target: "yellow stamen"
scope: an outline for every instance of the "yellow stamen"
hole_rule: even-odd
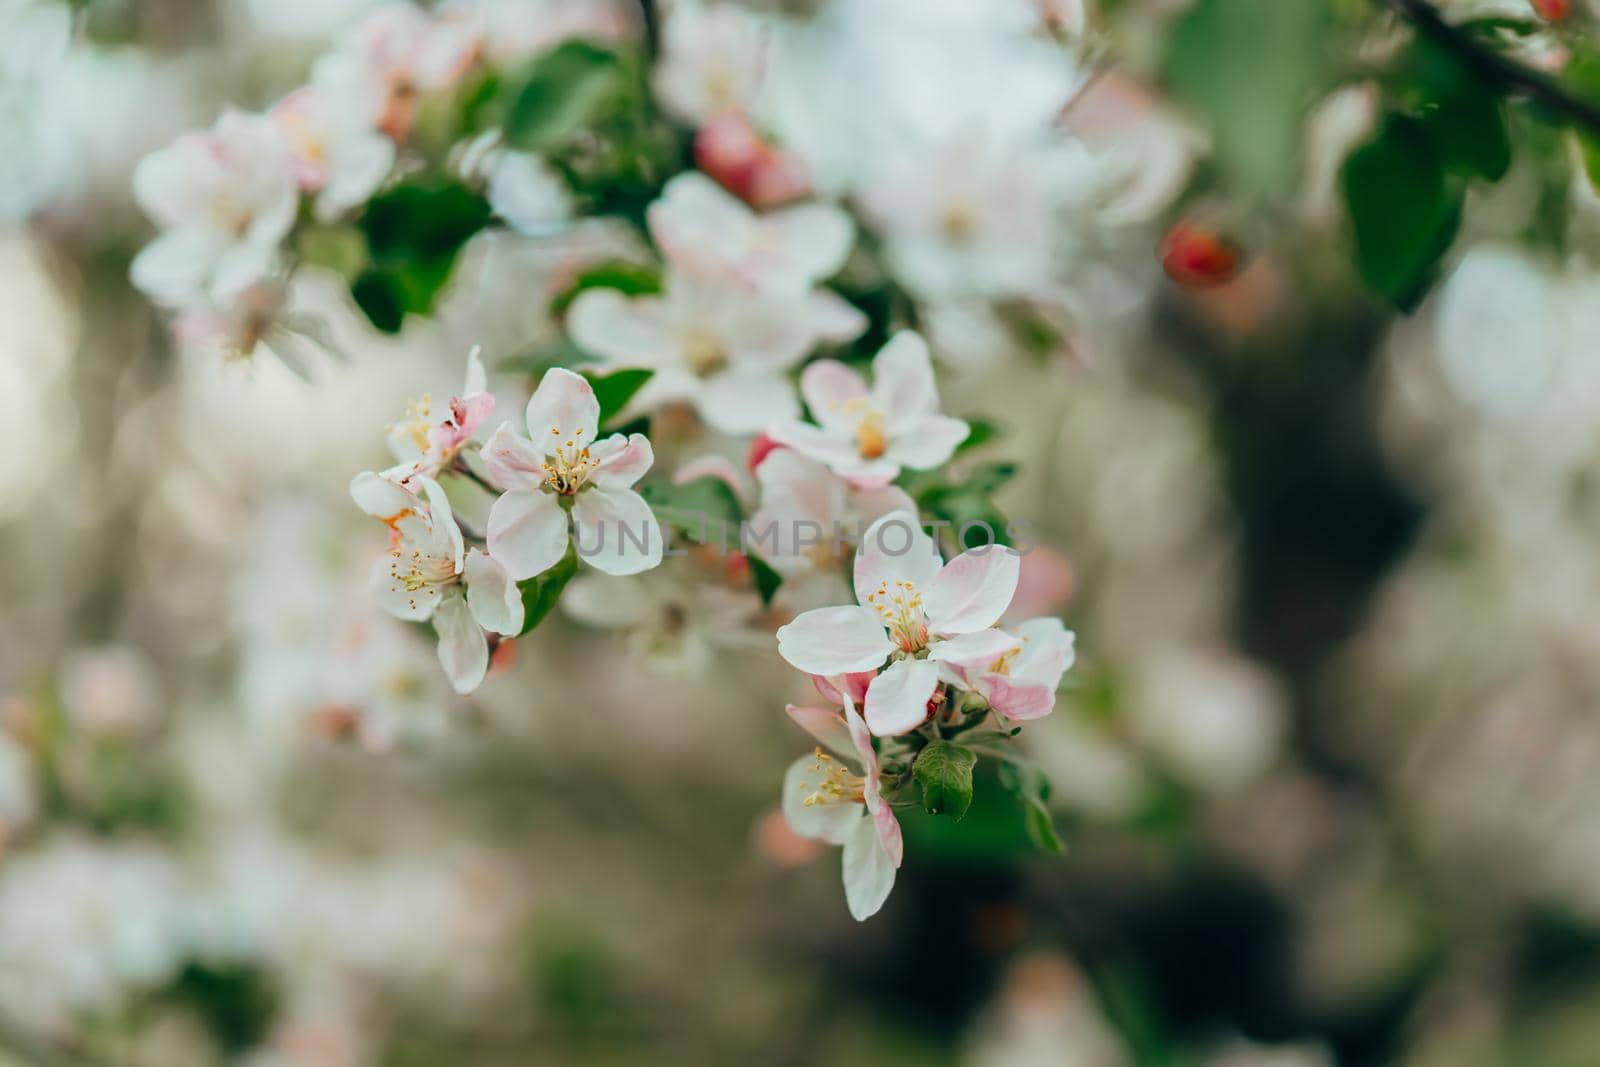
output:
[[[913,583],[906,580],[896,581],[892,588],[885,579],[878,589],[867,596],[867,603],[889,627],[891,636],[901,650],[909,653],[918,651],[927,646],[929,636],[923,606],[922,596]]]

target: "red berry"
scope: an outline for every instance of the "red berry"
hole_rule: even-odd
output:
[[[1168,276],[1179,285],[1191,288],[1215,287],[1227,283],[1237,275],[1241,260],[1238,248],[1231,241],[1209,229],[1187,220],[1180,220],[1171,227],[1160,243],[1160,254],[1163,267]]]

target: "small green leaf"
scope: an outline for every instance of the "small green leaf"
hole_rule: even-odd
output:
[[[617,53],[601,45],[583,40],[569,40],[536,59],[516,90],[505,119],[505,139],[514,148],[544,153],[568,143],[582,128],[594,124],[607,108],[631,92],[629,69]]]
[[[931,814],[948,814],[958,823],[964,817],[972,802],[973,792],[972,777],[978,754],[968,748],[950,741],[936,740],[931,742],[917,754],[912,771],[922,788],[924,809]]]
[[[662,278],[659,268],[623,260],[613,260],[594,265],[580,272],[571,285],[552,300],[551,313],[557,316],[563,315],[580,294],[588,289],[603,288],[614,289],[628,296],[656,294],[662,292]]]
[[[690,541],[701,544],[734,545],[738,540],[742,509],[731,488],[718,477],[704,476],[680,485],[656,482],[641,486],[639,490],[662,524],[677,531]]]
[[[1342,178],[1355,236],[1356,267],[1368,286],[1406,311],[1414,307],[1425,291],[1438,262],[1452,241],[1460,223],[1463,192],[1459,184],[1448,180],[1437,149],[1425,126],[1415,118],[1391,113],[1372,140],[1354,152],[1345,163]]]
[[[581,372],[593,387],[600,407],[599,425],[604,428],[626,405],[654,374],[654,370],[629,368],[601,375],[598,371],[586,370]]]
[[[464,243],[488,222],[490,211],[484,198],[456,181],[427,177],[409,180],[372,198],[357,225],[370,254],[371,266],[351,283],[352,296],[375,327],[386,332],[398,332],[406,313],[426,314],[432,311],[437,295],[448,280],[457,254]]]
[[[959,455],[981,447],[1003,436],[1003,430],[995,421],[979,418],[967,419],[970,433],[957,447],[955,455]]]
[[[764,560],[753,554],[749,554],[747,558],[749,562],[756,587],[764,606],[770,606],[773,598],[782,584],[782,576]]]
[[[1015,795],[1020,806],[1025,828],[1030,838],[1041,850],[1058,854],[1064,852],[1064,846],[1055,829],[1052,817],[1045,802],[1049,794],[1049,782],[1042,772],[1033,767],[1026,767],[1011,763],[1001,763],[998,772],[998,778],[1002,786]]]
[[[1468,69],[1460,58],[1425,37],[1417,41],[1410,61],[1418,96],[1415,111],[1433,141],[1445,170],[1465,176],[1497,182],[1509,169],[1512,159],[1512,146],[1500,98],[1491,85]]]
[[[557,603],[562,592],[577,570],[577,556],[574,548],[570,543],[567,551],[561,560],[547,571],[518,583],[524,606],[525,616],[520,636],[529,632],[540,624]]]

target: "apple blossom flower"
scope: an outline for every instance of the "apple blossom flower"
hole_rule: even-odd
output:
[[[688,171],[668,181],[660,198],[646,210],[650,234],[673,267],[700,276],[729,276],[754,289],[804,290],[833,275],[843,266],[854,242],[854,225],[849,215],[834,205],[812,202],[758,214],[703,173]]]
[[[492,414],[495,404],[494,396],[487,391],[486,374],[475,346],[469,354],[465,381],[459,396],[452,398],[443,414],[433,412],[431,395],[426,394],[409,404],[406,420],[389,427],[388,445],[401,465],[385,473],[393,480],[405,484],[416,478],[433,478],[450,465],[475,432]]]
[[[140,161],[132,178],[138,202],[165,231],[136,256],[130,270],[135,285],[160,302],[182,308],[214,302],[224,305],[269,277],[278,266],[280,246],[294,222],[299,203],[292,154],[276,122],[265,116],[228,110],[208,132],[190,132]]]
[[[482,449],[491,477],[507,491],[493,503],[488,520],[488,550],[519,581],[547,571],[563,558],[574,535],[577,555],[590,565],[612,575],[636,574],[659,565],[664,549],[662,532],[648,504],[632,487],[651,467],[655,455],[645,436],[616,434],[596,441],[600,406],[589,381],[568,369],[555,368],[547,372],[526,407],[526,423],[534,441],[519,436],[503,422]]]
[[[661,54],[652,74],[653,87],[666,113],[691,124],[699,124],[728,109],[748,106],[759,92],[766,63],[767,35],[753,14],[731,3],[703,3],[693,0],[673,4],[664,24]]]
[[[445,90],[457,84],[483,53],[483,29],[473,10],[457,7],[432,14],[410,3],[386,3],[375,10],[356,28],[349,53],[361,63],[379,93],[375,124],[397,142],[406,138],[414,121],[419,93]]]
[[[669,274],[663,294],[629,297],[614,289],[597,288],[584,291],[568,311],[567,326],[573,341],[610,365],[649,368],[655,372],[633,402],[638,410],[651,410],[672,402],[690,402],[704,423],[725,434],[749,434],[798,413],[798,402],[787,372],[816,344],[815,317],[804,298],[797,301],[792,295],[751,293],[724,281],[701,281],[676,273]]]
[[[836,676],[888,667],[872,679],[863,699],[865,722],[879,737],[904,734],[920,726],[929,717],[929,704],[942,680],[941,664],[993,663],[1017,645],[1013,637],[992,628],[1008,606],[1017,585],[1020,557],[997,545],[969,550],[942,564],[932,539],[920,528],[914,513],[897,511],[879,518],[866,531],[856,552],[853,580],[858,605],[823,608],[805,612],[777,631],[780,655],[793,666],[812,675]]]
[[[393,168],[396,156],[395,142],[376,127],[380,103],[376,86],[351,56],[333,52],[315,64],[311,84],[293,91],[275,106],[271,114],[293,152],[296,178],[302,190],[316,195],[315,212],[318,218],[328,222],[369,199]]]
[[[1044,717],[1052,712],[1061,677],[1075,662],[1074,635],[1055,617],[1041,617],[1023,623],[1007,631],[993,631],[1007,636],[1011,645],[996,657],[991,649],[978,649],[975,658],[963,660],[952,657],[944,660],[944,679],[962,689],[977,693],[997,712],[1009,721],[1025,721]]]
[[[774,440],[828,465],[834,472],[860,486],[885,486],[904,468],[929,469],[946,463],[970,431],[967,422],[939,414],[937,389],[926,343],[915,332],[903,331],[895,335],[873,359],[874,383],[870,388],[859,373],[839,361],[820,360],[807,366],[801,378],[801,391],[817,426],[797,421],[774,423],[766,432]]]
[[[785,708],[793,720],[836,754],[852,754],[862,769],[857,775],[821,747],[790,765],[783,784],[782,809],[790,828],[802,836],[843,846],[842,871],[847,905],[853,918],[861,922],[878,912],[892,889],[896,871],[903,861],[903,841],[900,826],[882,791],[879,765],[870,734],[842,678],[830,688],[843,704],[843,712],[818,707],[789,705]]]
[[[771,545],[762,554],[776,570],[788,574],[830,567],[837,562],[837,548],[846,532],[852,534],[891,511],[915,511],[915,504],[903,490],[893,486],[859,488],[834,475],[828,468],[794,449],[778,446],[757,465],[755,475],[760,491],[760,504],[747,523],[765,547],[769,530]]]
[[[484,630],[512,637],[520,632],[525,614],[520,592],[499,561],[475,547],[468,551],[444,493],[432,479],[417,478],[426,499],[382,475],[366,471],[351,481],[350,494],[362,511],[381,519],[391,530],[390,548],[375,563],[370,585],[384,610],[406,621],[432,621],[439,638],[438,655],[455,691],[468,694],[481,683],[488,668],[488,645]]]

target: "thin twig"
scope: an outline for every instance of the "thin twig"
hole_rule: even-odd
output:
[[[1600,106],[1572,95],[1553,78],[1516,62],[1445,20],[1428,0],[1383,0],[1389,6],[1413,25],[1419,33],[1429,37],[1454,53],[1473,70],[1512,91],[1517,92],[1582,127],[1592,134],[1600,137]]]

